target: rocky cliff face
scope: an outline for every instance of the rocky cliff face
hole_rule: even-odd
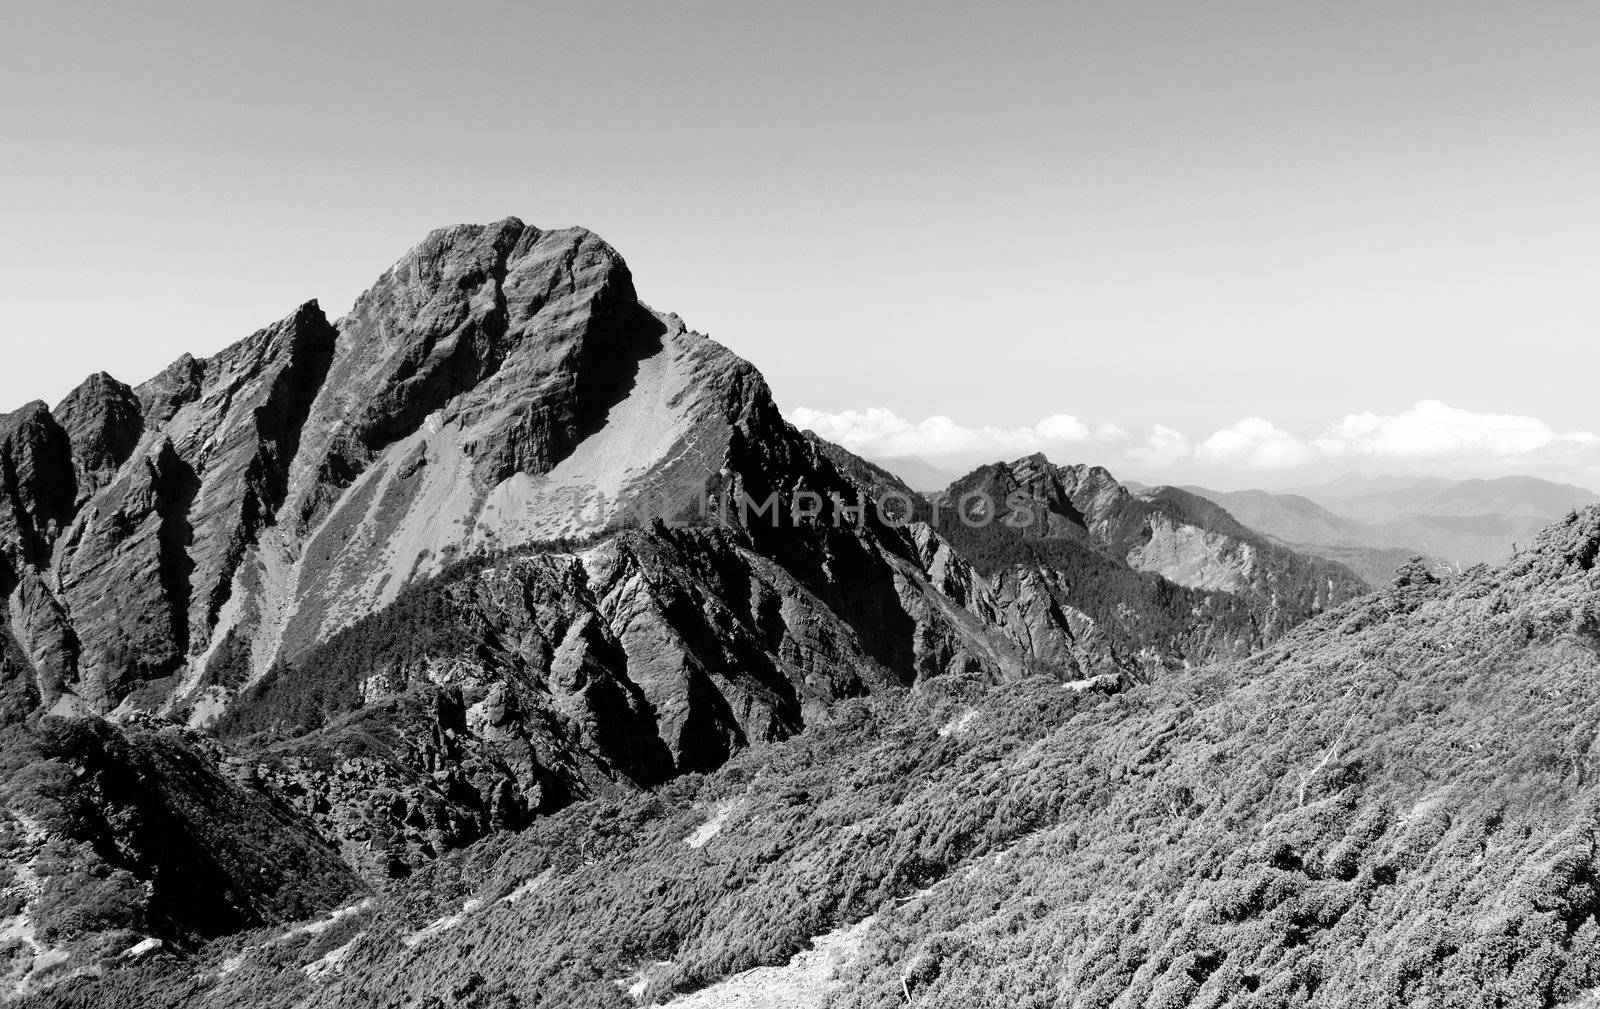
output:
[[[71,516],[77,488],[68,435],[43,403],[35,402],[0,418],[0,587],[8,591],[18,582],[24,569],[47,563],[49,547]]]
[[[143,404],[131,388],[102,372],[90,377],[53,410],[54,416],[66,434],[71,447],[77,490],[76,506],[80,507],[85,500],[108,482],[137,447],[143,428]]]
[[[383,276],[336,327],[312,303],[209,360],[185,357],[136,390],[97,374],[52,411],[37,403],[4,420],[0,435],[0,587],[8,597],[24,585],[29,596],[13,615],[13,631],[32,656],[58,668],[39,676],[46,704],[101,712],[125,705],[216,716],[232,692],[208,671],[221,656],[248,682],[392,600],[404,586],[439,572],[453,556],[576,532],[581,525],[562,492],[617,494],[643,480],[669,478],[675,462],[719,461],[741,412],[766,394],[752,368],[637,302],[626,266],[610,247],[585,231],[546,232],[512,221],[438,231]]]
[[[1156,667],[1201,659],[1248,654],[1306,619],[1367,591],[1367,586],[1341,565],[1303,556],[1243,527],[1221,508],[1179,489],[1164,487],[1134,495],[1101,466],[1057,466],[1037,454],[1008,464],[984,466],[940,494],[939,531],[1022,604],[1035,611],[1052,606],[1098,628],[1102,653]],[[971,507],[994,506],[986,515],[963,515],[962,501]]]

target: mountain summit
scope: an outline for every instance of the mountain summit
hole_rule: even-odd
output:
[[[440,571],[455,556],[575,533],[577,522],[558,490],[616,494],[645,479],[668,479],[674,466],[721,461],[735,427],[763,409],[767,395],[756,372],[720,347],[638,304],[626,265],[610,246],[585,230],[544,231],[512,220],[437,230],[382,276],[335,325],[312,302],[207,361],[186,356],[135,390],[99,374],[51,412],[37,405],[4,419],[4,448],[16,477],[1,490],[11,521],[4,557],[6,581],[22,584],[30,603],[12,621],[32,658],[61,668],[40,686],[43,702],[107,711],[120,705],[217,708],[235,679],[246,684],[395,598],[405,586]]]

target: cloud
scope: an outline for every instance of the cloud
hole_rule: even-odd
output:
[[[1129,432],[1112,422],[1104,422],[1095,429],[1095,436],[1100,439],[1109,440],[1123,439],[1129,437]]]
[[[1586,432],[1561,433],[1536,418],[1506,414],[1474,413],[1428,399],[1399,414],[1381,415],[1369,412],[1351,414],[1329,427],[1313,442],[1319,451],[1330,457],[1360,456],[1402,460],[1503,459],[1578,451],[1600,445],[1600,436]]]
[[[1140,445],[1129,449],[1126,454],[1133,461],[1144,465],[1160,467],[1169,466],[1189,459],[1194,451],[1189,438],[1180,431],[1157,423],[1152,428],[1151,435]]]
[[[1043,441],[1085,441],[1091,436],[1087,426],[1076,418],[1066,414],[1056,414],[1041,420],[1031,433]],[[1024,434],[1025,430],[1016,433]]]
[[[1026,454],[1057,446],[1087,442],[1097,436],[1085,423],[1068,414],[1052,414],[1031,427],[1005,428],[990,426],[966,427],[945,416],[933,416],[915,424],[882,407],[859,411],[825,412],[802,407],[790,411],[788,418],[792,423],[859,454],[886,458],[908,456],[936,456],[987,452]]]
[[[964,426],[943,415],[912,423],[883,408],[831,413],[801,407],[790,412],[790,421],[860,454],[878,459],[911,456],[969,462],[985,456],[1007,458],[1055,450],[1057,458],[1094,454],[1115,465],[1116,460],[1151,469],[1204,465],[1251,470],[1282,470],[1330,460],[1351,459],[1466,465],[1574,462],[1600,466],[1600,435],[1584,431],[1560,432],[1538,418],[1498,413],[1477,413],[1427,399],[1394,414],[1351,413],[1313,435],[1295,434],[1260,416],[1248,416],[1197,441],[1174,427],[1156,423],[1142,440],[1110,421],[1092,427],[1073,415],[1055,414],[1027,427]]]
[[[1305,464],[1313,459],[1316,453],[1312,446],[1259,417],[1249,417],[1214,433],[1196,448],[1196,455],[1200,460],[1257,468],[1288,468]]]
[[[1352,413],[1331,424],[1314,437],[1300,438],[1260,417],[1248,417],[1211,435],[1195,447],[1195,461],[1259,470],[1289,468],[1318,461],[1356,458],[1397,462],[1477,464],[1515,462],[1532,464],[1566,458],[1600,447],[1600,436],[1584,431],[1560,432],[1537,418],[1502,413],[1478,413],[1427,399],[1395,414]]]

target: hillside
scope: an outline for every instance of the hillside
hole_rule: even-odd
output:
[[[1247,660],[1183,672],[1119,695],[1073,690],[1039,677],[999,687],[929,682],[904,697],[852,700],[797,740],[752,747],[709,776],[686,778],[655,793],[584,805],[438,862],[404,888],[358,907],[344,924],[313,935],[269,930],[221,944],[193,961],[168,960],[68,985],[51,1004],[252,1006],[451,1004],[483,1006],[740,1004],[830,1006],[1144,1005],[1359,1006],[1579,1004],[1600,986],[1600,901],[1595,892],[1596,735],[1600,728],[1600,508],[1553,527],[1515,561],[1436,583],[1426,576],[1340,606]]]
[[[36,990],[86,971],[97,972],[160,950],[192,950],[205,942],[249,928],[308,917],[364,892],[365,884],[294,807],[234,779],[242,770],[214,745],[170,724],[137,719],[118,729],[100,720],[49,718],[0,730],[0,959],[8,992]]]

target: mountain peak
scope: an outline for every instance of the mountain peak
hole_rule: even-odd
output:
[[[51,412],[47,404],[42,400],[35,400],[25,403],[12,412],[5,414],[0,414],[0,429],[8,432],[40,416]]]
[[[78,475],[78,492],[83,498],[108,481],[117,468],[131,455],[142,433],[143,411],[140,401],[132,388],[102,371],[91,375],[58,404],[54,412],[69,438]]]

